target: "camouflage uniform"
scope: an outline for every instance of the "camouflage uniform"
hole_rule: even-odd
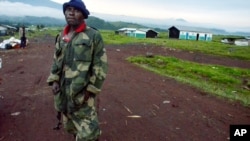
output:
[[[107,71],[107,57],[102,38],[99,32],[89,27],[87,27],[83,32],[75,33],[71,41],[67,42],[64,41],[63,37],[59,36],[56,45],[54,56],[54,61],[52,66],[51,73],[47,80],[48,84],[52,85],[54,81],[59,82],[60,86],[60,92],[55,95],[54,100],[56,110],[63,113],[63,120],[64,128],[70,133],[76,135],[76,140],[79,141],[83,140],[86,141],[93,140],[97,139],[101,132],[99,127],[98,122],[97,114],[95,106],[95,96],[100,93],[102,85],[105,79]],[[85,91],[91,92],[91,96],[86,103],[84,101],[84,95],[83,97]]]

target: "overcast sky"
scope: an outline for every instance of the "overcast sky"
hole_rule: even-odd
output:
[[[63,18],[63,14],[61,10],[53,9],[54,8],[44,7],[40,6],[40,7],[22,3],[18,2],[10,2],[2,0],[0,0],[0,15],[17,16],[26,16],[24,15],[33,16],[40,16],[38,17],[47,16],[51,16],[56,18],[61,17],[59,18]]]
[[[150,18],[157,19],[167,19],[172,18],[177,19],[182,18],[189,22],[202,23],[208,23],[222,25],[226,28],[233,27],[250,27],[250,0],[211,0],[207,1],[199,0],[124,0],[84,0],[88,10],[93,13],[97,13],[119,15],[134,16]],[[30,13],[42,16],[50,15],[56,17],[63,17],[62,11],[50,8],[44,7],[35,7],[27,5],[18,4],[23,6],[14,7],[10,4],[1,4],[4,0],[0,0],[0,14],[7,12],[10,13],[14,13],[13,10],[18,11],[24,11],[30,14]],[[69,0],[50,0],[59,3],[63,3]],[[250,29],[247,29],[249,33]]]
[[[188,21],[195,22],[201,22],[221,24],[231,26],[229,25],[250,26],[250,0],[189,0],[128,0],[124,1],[120,0],[84,0],[85,3],[88,9],[93,12],[102,13],[122,15],[134,16],[166,19],[169,18],[182,18]],[[51,0],[59,3],[63,3],[68,0]]]

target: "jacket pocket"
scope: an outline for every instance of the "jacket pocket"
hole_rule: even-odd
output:
[[[92,57],[91,44],[90,40],[81,40],[81,41],[74,43],[74,59],[75,61],[79,61],[90,62]]]

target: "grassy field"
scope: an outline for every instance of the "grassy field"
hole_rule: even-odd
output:
[[[246,79],[250,81],[250,69],[242,69],[222,66],[216,65],[209,65],[199,64],[182,60],[175,58],[163,56],[156,56],[153,58],[146,58],[142,56],[130,56],[127,60],[133,63],[138,65],[143,68],[153,72],[164,76],[173,78],[182,83],[186,83],[197,88],[201,89],[202,91],[232,100],[237,100],[248,106],[250,105],[250,91],[242,88],[242,80]],[[200,52],[206,54],[228,57],[243,60],[250,60],[250,46],[241,47],[233,45],[224,44],[219,41],[225,36],[213,35],[213,41],[208,42],[202,41],[195,41],[179,40],[169,39],[167,33],[160,33],[159,38],[149,39],[139,39],[115,34],[114,31],[108,31],[102,30],[101,33],[103,37],[105,44],[116,44],[120,45],[127,44],[149,44],[162,47],[178,49],[183,50],[187,50],[193,52]],[[28,38],[42,37],[46,34],[47,35],[55,36],[59,33],[60,29],[55,29],[53,30],[35,31],[27,34]]]
[[[242,84],[243,80],[250,79],[250,70],[246,69],[234,68],[216,65],[207,65],[186,61],[171,57],[161,56],[155,56],[152,58],[147,58],[144,56],[135,56],[127,58],[127,60],[143,68],[158,74],[168,77],[173,78],[181,82],[195,87],[208,93],[227,98],[231,100],[236,100],[240,101],[245,105],[250,105],[250,91],[244,88]]]
[[[186,61],[171,57],[161,56],[156,56],[153,58],[147,58],[144,56],[130,56],[127,60],[143,68],[153,72],[164,76],[173,78],[180,82],[193,86],[205,92],[234,101],[235,100],[240,101],[244,105],[250,106],[250,91],[243,88],[242,81],[246,80],[250,80],[250,69],[244,69],[214,65],[207,65]],[[220,36],[216,35],[213,37],[213,41],[209,42],[201,41],[195,41],[179,40],[169,39],[166,33],[161,33],[159,38],[151,39],[139,39],[120,35],[116,35],[114,32],[108,31],[102,31],[103,38],[106,44],[120,44],[118,45],[127,44],[150,44],[163,47],[169,48],[173,48],[183,50],[187,50],[193,52],[200,52],[206,54],[221,56],[232,58],[236,58],[242,60],[250,60],[250,46],[241,47],[233,45],[224,44],[219,41],[225,36]]]
[[[141,39],[124,36],[120,35],[116,35],[113,31],[102,31],[102,33],[104,40],[106,44],[129,44],[133,43],[152,44],[157,46],[161,46],[165,47],[191,51],[196,52],[201,52],[207,54],[211,54],[215,55],[228,57],[241,59],[244,60],[250,60],[250,46],[243,46],[243,47],[221,43],[220,40],[225,36],[214,35],[213,37],[213,41],[209,42],[203,41],[195,41],[181,40],[169,39],[167,33],[160,33],[159,38],[153,38]]]

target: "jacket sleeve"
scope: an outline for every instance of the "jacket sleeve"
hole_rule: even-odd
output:
[[[93,58],[91,73],[89,84],[87,86],[87,91],[88,91],[94,94],[99,94],[101,90],[101,88],[106,77],[108,69],[107,57],[106,50],[104,47],[103,39],[102,38],[99,32],[96,32],[95,37],[94,35],[93,49],[92,60]]]
[[[62,55],[61,50],[59,44],[60,40],[57,40],[61,37],[57,36],[57,38],[55,48],[53,59],[53,61],[51,69],[50,74],[47,79],[47,81],[48,85],[52,85],[54,81],[55,81],[59,82],[60,78],[60,76],[61,70],[59,66],[60,66],[59,63],[60,65],[60,60],[62,60]]]

